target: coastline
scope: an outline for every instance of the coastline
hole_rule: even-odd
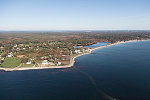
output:
[[[15,71],[19,70],[17,71],[22,70],[28,70],[43,69],[47,69],[62,68],[69,68],[73,66],[74,66],[75,60],[77,57],[82,56],[88,54],[90,54],[92,51],[102,48],[114,45],[116,45],[124,43],[132,42],[145,41],[150,41],[150,39],[146,40],[134,40],[124,41],[120,41],[110,44],[103,46],[92,48],[89,49],[89,52],[80,54],[71,58],[70,63],[69,65],[59,66],[52,66],[38,67],[30,67],[24,68],[26,67],[22,68],[24,67],[19,68],[21,67],[9,68],[4,68],[0,67],[0,70],[9,71]]]

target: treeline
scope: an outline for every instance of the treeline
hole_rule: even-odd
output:
[[[118,41],[122,41],[135,40],[135,39],[139,40],[146,39],[150,39],[150,32],[100,32],[102,33],[97,32],[93,33],[95,32],[91,33],[93,32],[89,33],[84,33],[83,37],[85,37],[91,39],[92,38],[100,40],[112,42],[113,43]]]
[[[3,42],[4,42],[8,44],[14,42],[19,44],[20,43],[30,43],[28,42],[36,43],[40,43],[48,41],[50,42],[53,41],[61,41],[71,43],[74,45],[80,44],[82,45],[86,45],[92,43],[99,42],[97,41],[110,42],[125,41],[137,39],[139,40],[144,39],[150,39],[150,31],[100,31],[88,32],[80,31],[62,32],[31,32],[27,31],[29,32],[0,32],[0,43],[2,46]]]

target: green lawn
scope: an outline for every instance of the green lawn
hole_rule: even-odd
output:
[[[35,65],[33,64],[22,64],[21,68],[22,67],[33,67]]]
[[[2,67],[9,68],[13,68],[19,66],[21,64],[21,60],[18,59],[14,57],[9,57],[5,58],[5,59],[3,63],[2,62]]]

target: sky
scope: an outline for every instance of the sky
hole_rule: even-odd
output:
[[[0,0],[0,30],[150,30],[150,0]]]

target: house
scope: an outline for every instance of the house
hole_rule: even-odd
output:
[[[82,53],[81,50],[75,50],[75,53]]]
[[[41,59],[44,59],[44,57],[41,57]]]
[[[3,62],[5,58],[1,58],[1,59]]]
[[[9,56],[7,57],[13,57],[13,54],[11,53],[7,55]]]
[[[41,57],[41,59],[45,59],[49,57],[46,56],[42,56],[44,57]]]
[[[15,49],[18,50],[20,50],[20,48]]]
[[[43,60],[42,63],[44,65],[46,65],[50,63],[46,60]]]
[[[57,66],[61,65],[62,63],[61,62],[57,62]]]
[[[31,64],[31,61],[27,61],[29,62],[26,62],[26,64]]]
[[[12,57],[12,55],[8,55],[8,57]]]
[[[17,44],[15,44],[14,47],[17,47]]]
[[[11,51],[8,55],[8,57],[13,57],[13,53]]]

